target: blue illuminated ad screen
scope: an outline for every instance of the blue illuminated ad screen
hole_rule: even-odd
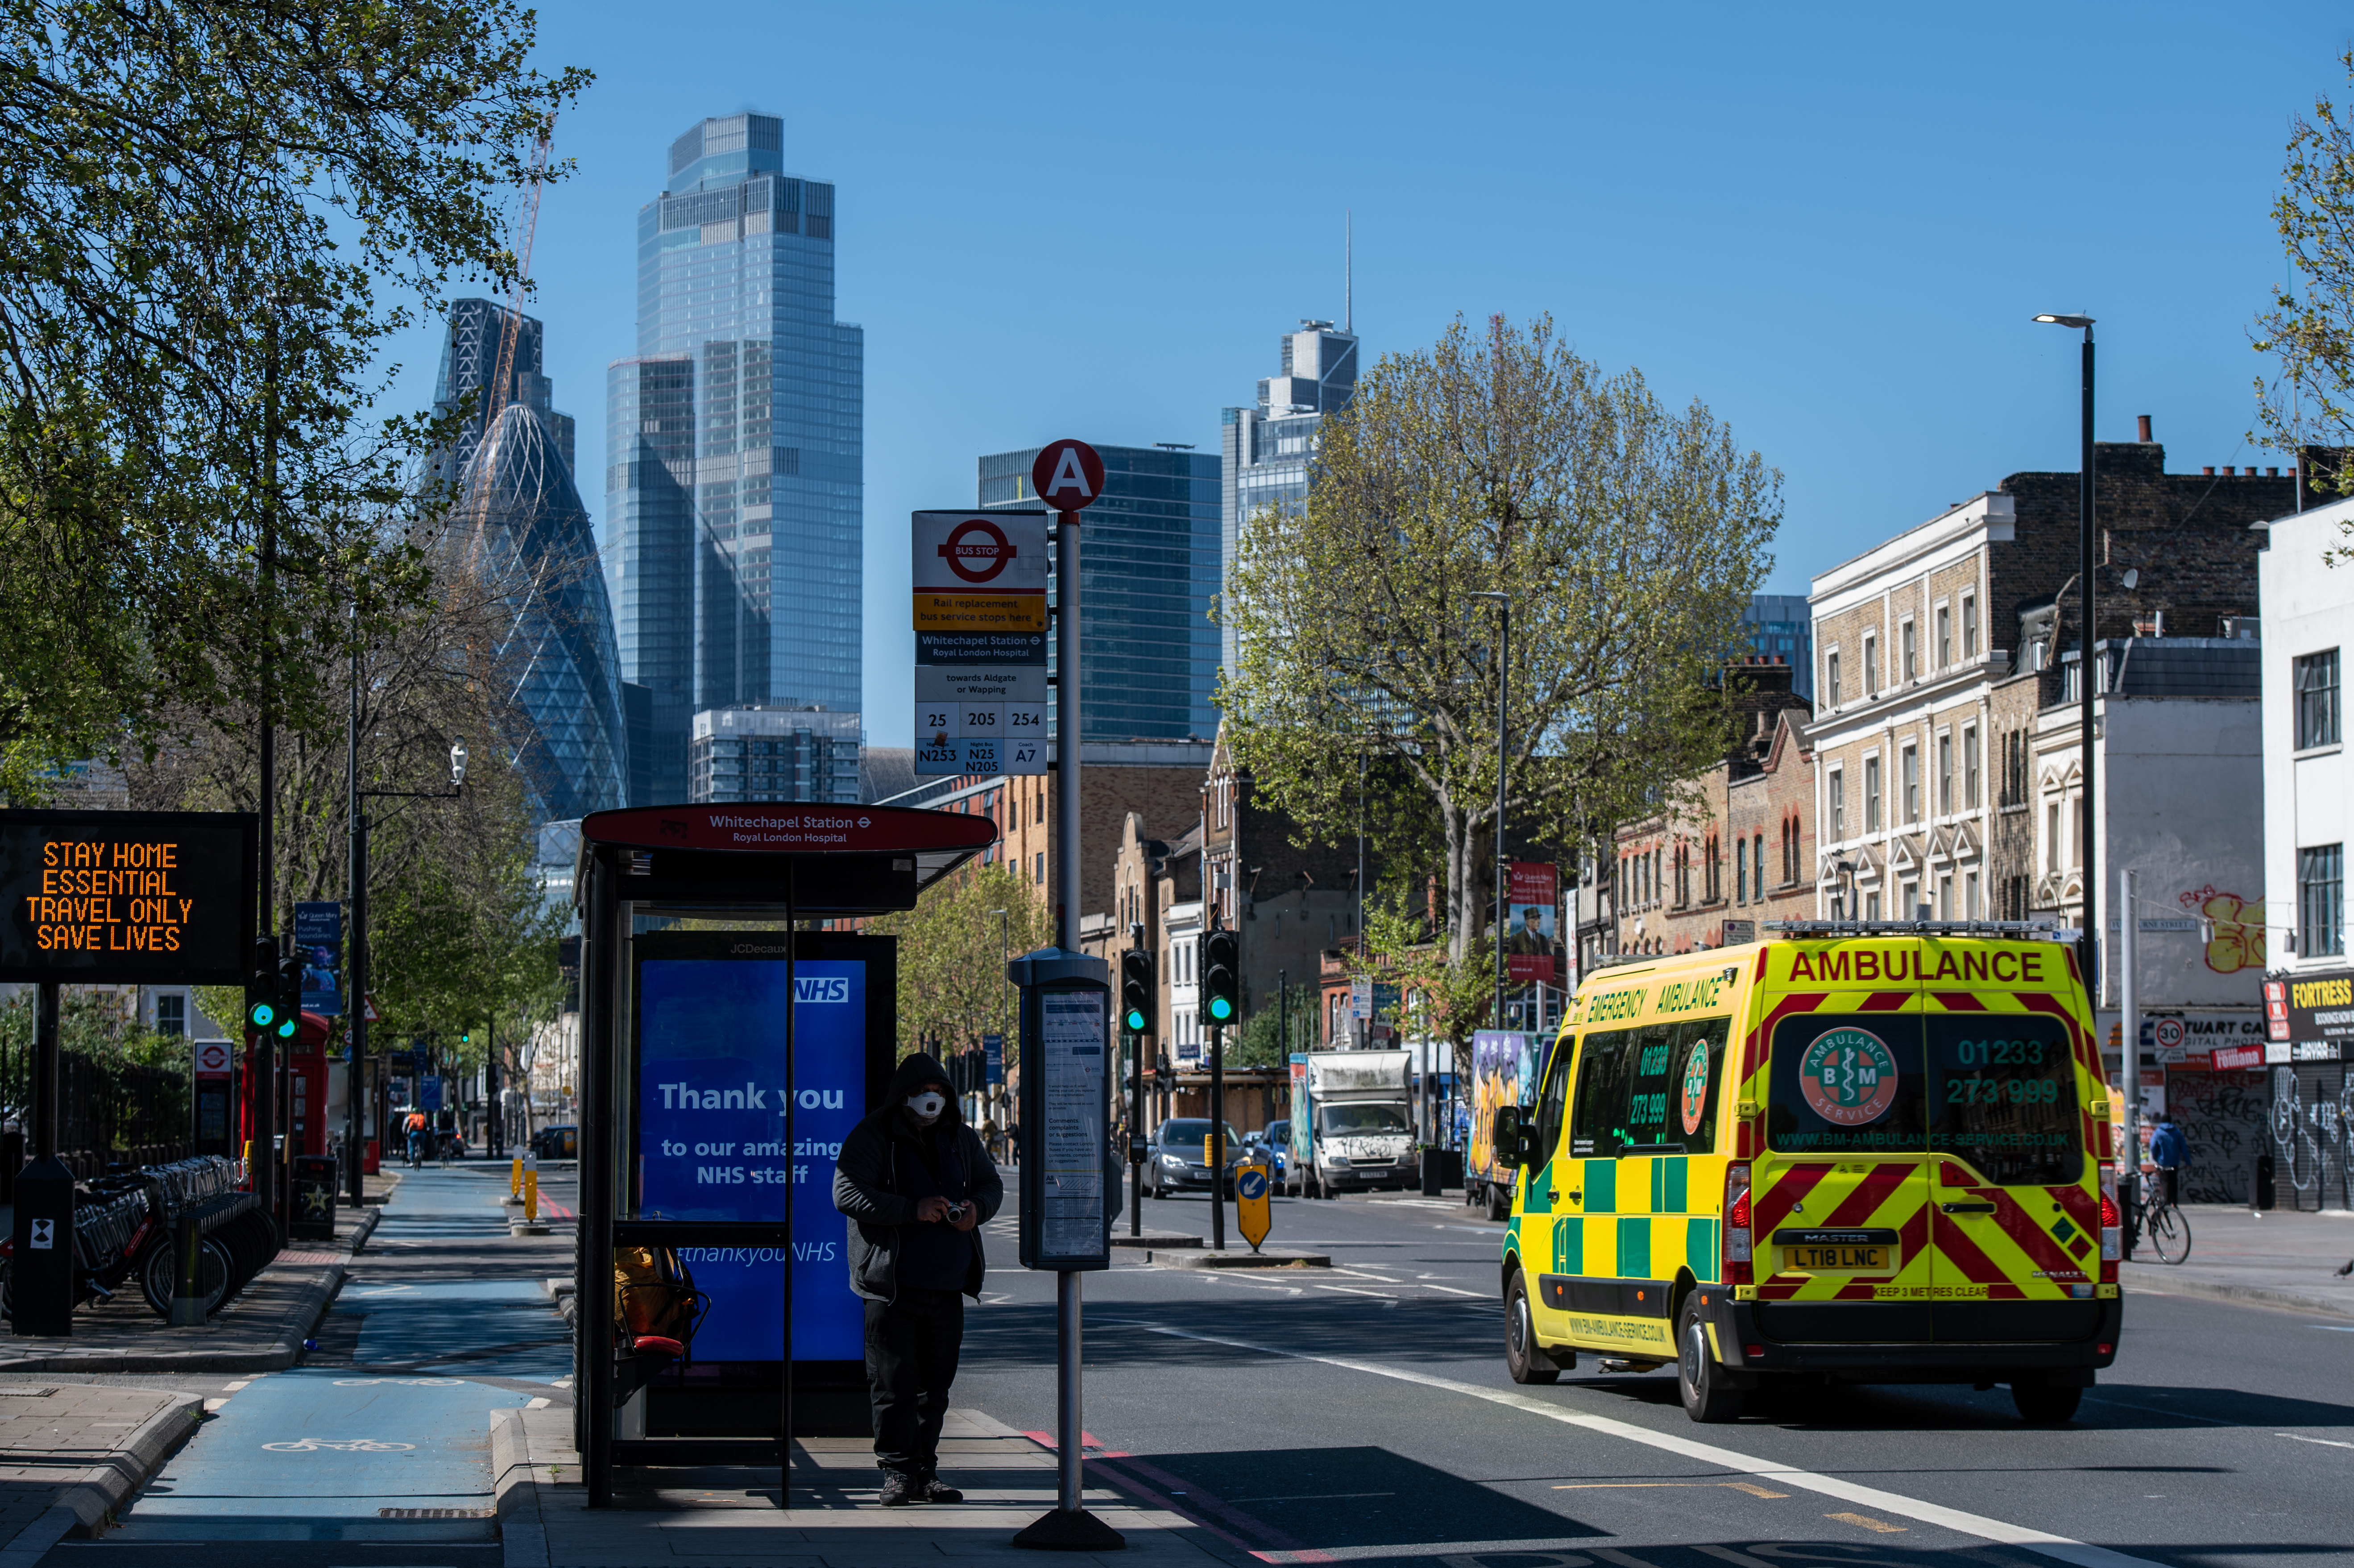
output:
[[[631,1133],[631,1218],[644,1222],[784,1224],[790,1195],[793,1264],[793,1358],[796,1362],[859,1361],[863,1356],[863,1309],[848,1285],[844,1222],[831,1202],[836,1156],[844,1139],[886,1085],[893,1057],[896,976],[891,938],[802,933],[795,939],[791,1142],[786,1141],[786,936],[783,932],[650,933],[636,938],[636,1079]],[[677,1250],[712,1306],[691,1346],[695,1362],[779,1362],[782,1358],[782,1254],[779,1247],[682,1244]]]

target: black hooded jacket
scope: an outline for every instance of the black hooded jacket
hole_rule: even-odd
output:
[[[862,1298],[887,1302],[896,1298],[901,1228],[916,1224],[916,1203],[902,1175],[902,1160],[918,1159],[910,1127],[901,1115],[906,1100],[927,1083],[948,1084],[949,1075],[934,1058],[917,1052],[901,1062],[881,1105],[855,1126],[841,1148],[832,1191],[834,1206],[848,1218],[847,1254],[852,1288]],[[983,1224],[994,1216],[1003,1202],[1003,1187],[998,1170],[976,1134],[962,1122],[952,1094],[937,1127],[950,1133],[948,1157],[960,1164],[962,1180]],[[979,1224],[967,1234],[971,1244],[971,1261],[961,1289],[977,1298],[986,1269]]]

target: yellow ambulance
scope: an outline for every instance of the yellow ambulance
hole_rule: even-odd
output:
[[[2020,924],[1789,924],[1754,944],[1615,962],[1583,980],[1539,1077],[1535,1104],[1499,1109],[1493,1137],[1518,1169],[1501,1263],[1509,1372],[1519,1383],[1553,1383],[1584,1351],[1613,1370],[1675,1365],[1687,1414],[1703,1423],[1737,1417],[1745,1391],[1804,1383],[2006,1383],[2027,1421],[2065,1422],[2117,1347],[2119,1234],[2107,1096],[2074,948]]]

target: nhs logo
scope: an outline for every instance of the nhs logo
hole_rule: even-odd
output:
[[[795,997],[797,1004],[846,1004],[851,1000],[849,977],[843,976],[823,977],[808,977],[795,976]]]

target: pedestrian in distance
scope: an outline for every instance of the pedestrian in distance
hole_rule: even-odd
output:
[[[1003,1199],[1002,1180],[980,1139],[959,1115],[945,1070],[930,1056],[917,1052],[901,1062],[880,1107],[860,1121],[843,1142],[837,1161],[832,1202],[848,1221],[847,1254],[852,1290],[864,1299],[865,1357],[877,1461],[885,1475],[878,1500],[886,1508],[913,1502],[956,1503],[963,1495],[938,1478],[938,1448],[961,1345],[965,1296],[978,1297],[986,1272],[980,1227],[996,1213]]]
[[[2158,1202],[2174,1203],[2179,1202],[2179,1171],[2190,1164],[2190,1159],[2187,1139],[2170,1116],[2160,1113],[2149,1144],[2151,1163],[2157,1168],[2158,1179]]]

